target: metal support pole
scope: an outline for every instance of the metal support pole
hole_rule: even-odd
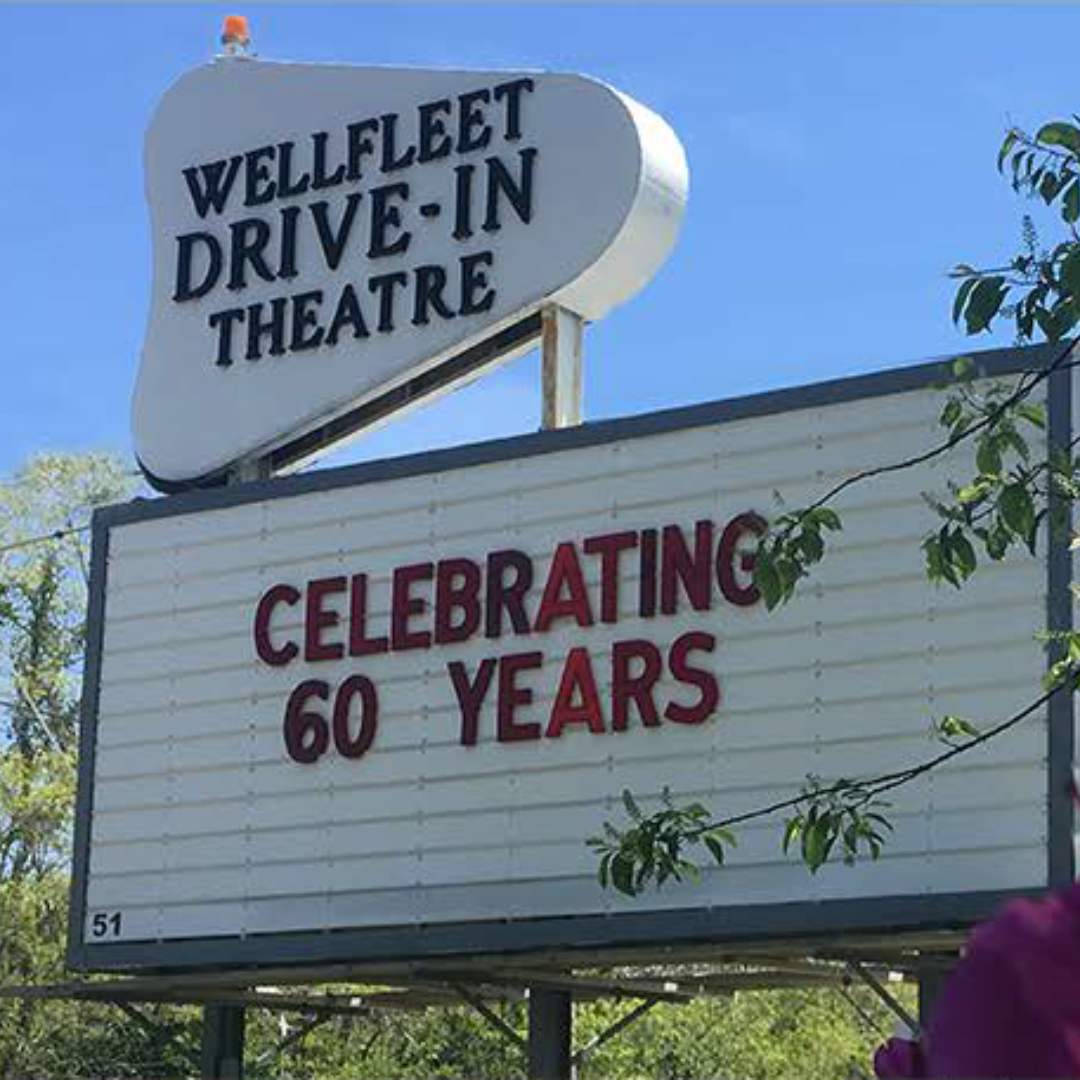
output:
[[[949,963],[932,963],[920,966],[917,972],[917,997],[920,1028],[925,1031],[929,1025],[935,1003],[941,992],[951,972],[952,965],[955,961],[951,957]]]
[[[203,1010],[201,1061],[201,1080],[242,1080],[244,1043],[245,1011],[243,1006],[233,1005],[207,1004]]]
[[[542,312],[542,428],[548,430],[576,426],[582,422],[582,360],[583,320],[574,313],[557,306],[550,306]],[[529,1080],[571,1080],[575,1072],[572,1057],[572,997],[570,992],[529,986],[527,1060]]]
[[[529,996],[528,1047],[528,1080],[572,1080],[572,998],[570,992],[536,988],[530,988]]]
[[[583,320],[576,314],[560,307],[555,306],[544,309],[542,317],[542,427],[547,430],[579,425],[582,421],[582,360]]]

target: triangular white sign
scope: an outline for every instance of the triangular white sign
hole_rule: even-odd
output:
[[[665,121],[619,92],[582,76],[522,72],[436,71],[223,59],[186,74],[163,98],[146,138],[146,174],[153,235],[153,303],[132,407],[136,453],[148,476],[165,489],[213,481],[235,466],[284,446],[502,334],[508,339],[546,304],[556,303],[592,321],[641,289],[674,245],[686,200],[688,177],[682,146]]]

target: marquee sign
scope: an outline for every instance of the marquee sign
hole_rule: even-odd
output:
[[[273,454],[291,467],[380,414],[378,404],[406,384],[412,404],[536,343],[541,306],[555,303],[587,320],[596,320],[643,287],[675,242],[687,193],[687,165],[678,139],[662,119],[621,93],[585,77],[542,73],[436,71],[223,60],[186,74],[163,98],[146,138],[146,179],[153,239],[153,299],[132,410],[136,453],[150,480],[165,490],[217,482],[236,463]]]
[[[794,793],[806,778],[887,772],[933,754],[929,720],[951,712],[1001,719],[1036,696],[1046,656],[1034,636],[1067,588],[1059,553],[989,565],[960,592],[926,585],[917,544],[929,521],[921,492],[943,489],[963,462],[892,475],[844,493],[844,532],[814,578],[786,608],[767,614],[750,579],[755,548],[776,491],[798,506],[853,468],[896,461],[935,439],[940,366],[928,365],[845,382],[107,509],[95,517],[90,644],[86,673],[71,935],[71,962],[90,970],[407,957],[761,937],[818,931],[965,925],[1012,891],[1041,887],[1071,871],[1071,841],[1059,789],[1048,780],[1072,755],[1042,717],[894,794],[895,835],[880,861],[827,867],[815,876],[781,853],[776,822],[747,826],[727,867],[707,870],[702,883],[628,898],[600,888],[585,838],[620,811],[623,788],[651,807],[664,787],[734,814]],[[1035,362],[1010,351],[984,360],[992,371]],[[1061,408],[1051,403],[1051,438],[1061,438]]]

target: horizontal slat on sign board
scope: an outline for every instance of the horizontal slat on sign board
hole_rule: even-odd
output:
[[[491,741],[465,750],[452,741],[403,748],[398,752],[373,750],[368,759],[361,763],[330,758],[315,766],[289,771],[294,780],[266,785],[285,756],[280,752],[256,757],[253,745],[239,760],[216,757],[181,769],[170,756],[162,765],[128,774],[102,776],[102,795],[95,808],[100,812],[203,798],[235,798],[242,790],[269,795],[298,794],[327,783],[339,790],[355,787],[367,789],[374,799],[383,788],[422,778],[429,788],[448,783],[492,782],[495,778],[535,772],[540,761],[539,774],[585,768],[612,769],[612,754],[618,752],[617,774],[632,772],[638,760],[643,768],[671,763],[675,771],[694,764],[709,748],[730,769],[784,771],[784,763],[796,761],[811,747],[818,747],[839,763],[846,753],[864,755],[869,744],[893,761],[907,757],[916,761],[933,753],[929,715],[914,713],[901,729],[875,726],[871,706],[860,710],[868,724],[846,737],[830,729],[828,708],[814,706],[804,711],[801,739],[794,725],[759,744],[745,736],[741,745],[730,735],[734,725],[718,722],[713,731],[682,726],[676,739],[663,734],[665,728],[643,732],[634,748],[619,749],[630,733],[616,733],[614,746],[587,732],[567,733],[557,743],[533,742],[506,749]],[[1029,717],[1020,729],[1000,737],[971,756],[981,761],[995,761],[1000,755],[1013,756],[1025,745],[1041,753],[1040,738],[1043,722],[1040,715]],[[979,718],[984,729],[1006,717]]]
[[[954,640],[983,648],[996,644],[990,633],[1010,652],[1035,654],[1040,647],[1035,637],[1041,624],[1038,602],[1007,608],[1009,618],[995,620],[974,642],[964,634],[970,624],[985,624],[987,611],[982,604],[970,608],[951,605],[948,600],[923,616],[916,612],[906,618],[882,610],[872,619],[853,604],[841,606],[856,617],[830,623],[816,596],[805,596],[799,622],[792,625],[781,614],[771,635],[766,614],[739,615],[728,607],[709,613],[682,612],[678,617],[655,620],[628,619],[614,625],[593,627],[588,644],[600,656],[611,641],[644,634],[654,636],[662,626],[671,640],[691,628],[721,633],[724,663],[741,667],[745,652],[758,658],[755,667],[789,647],[779,640],[788,633],[800,638],[802,656],[816,658],[832,649],[844,651],[852,638],[858,639],[860,653],[851,660],[907,653],[915,646],[948,649]],[[195,701],[200,693],[217,700],[223,696],[219,686],[203,689],[216,675],[235,690],[239,676],[260,689],[292,684],[298,672],[316,677],[332,668],[326,663],[310,665],[299,659],[287,667],[264,672],[246,640],[227,648],[220,643],[199,641],[126,655],[116,674],[102,681],[102,710],[108,714],[115,708],[154,708],[163,699],[182,705]],[[397,652],[358,661],[343,660],[340,664],[377,672],[387,682],[420,671],[433,675],[444,669],[446,660],[464,654],[464,648]],[[579,629],[563,624],[545,634],[477,642],[489,654],[516,642],[520,650],[543,647],[556,657],[580,641]],[[747,627],[737,638],[730,634],[737,627]],[[883,639],[875,648],[873,634]]]
[[[720,815],[738,813],[793,794],[799,789],[801,778],[797,773],[786,780],[744,782],[744,773],[736,772],[726,785],[706,774],[690,779],[682,769],[668,775],[661,767],[636,778],[624,772],[605,788],[599,774],[587,785],[593,795],[582,797],[569,785],[555,789],[547,778],[535,777],[535,790],[520,782],[502,790],[502,800],[475,810],[456,798],[447,805],[431,797],[432,787],[412,789],[413,800],[378,802],[373,808],[360,791],[335,791],[313,819],[322,826],[321,840],[333,854],[437,846],[440,835],[456,837],[475,819],[504,823],[508,838],[528,842],[537,833],[517,835],[517,823],[559,821],[558,813],[578,819],[579,832],[563,836],[573,848],[579,846],[582,830],[596,831],[604,819],[622,816],[620,793],[623,784],[631,786],[643,808],[656,807],[661,786],[673,784],[682,799],[702,798]],[[988,782],[1011,792],[1011,805],[1023,805],[1024,799],[1041,814],[1046,810],[1039,798],[1041,767],[1034,763],[1021,772],[1014,766],[1003,768],[981,755],[972,762],[952,764],[924,781],[890,794],[893,816],[923,812],[928,798],[936,815],[987,808]],[[184,820],[190,820],[194,807],[175,809],[164,824],[169,860],[188,851],[194,859],[233,859],[231,849],[222,854],[212,836],[247,836],[276,830],[281,837],[311,835],[309,814],[289,815],[287,799],[267,804],[249,800],[245,813],[206,818],[197,832],[207,843],[202,848],[184,843]],[[274,856],[273,845],[261,837],[255,847],[249,839],[245,856],[255,860]],[[139,849],[155,866],[160,856],[149,846],[129,849],[137,865]],[[476,835],[476,844],[488,845],[499,830]],[[100,851],[107,851],[110,836],[102,832]],[[839,764],[830,757],[820,764],[834,767]]]
[[[336,548],[279,566],[253,565],[250,559],[217,575],[195,572],[187,578],[152,581],[112,592],[110,602],[117,621],[148,617],[222,607],[228,598],[238,605],[253,601],[271,584],[282,579],[281,569],[298,568],[303,576],[329,576],[363,570],[369,578],[373,611],[386,609],[390,571],[397,566],[434,557],[432,543],[447,544],[446,539],[425,534],[409,544],[399,539],[393,547],[374,558]],[[529,526],[527,541],[515,533],[513,544],[534,558],[540,578],[547,569],[555,543],[569,539],[577,540],[615,528],[634,529],[674,522],[691,532],[694,520],[712,515],[719,530],[727,518],[747,508],[726,496],[723,503],[702,503],[700,497],[672,500],[671,515],[644,517],[622,511],[617,519],[607,512],[579,515],[574,529]],[[918,543],[935,522],[929,514],[922,523],[904,505],[866,506],[863,511],[848,510],[848,528],[829,538],[829,555],[822,568],[867,547],[889,547],[895,561],[909,572],[922,571],[923,562]],[[441,548],[437,557],[482,556],[486,548],[501,546],[490,530],[480,529],[489,542]],[[590,585],[598,581],[599,567],[596,558],[583,555],[583,568]],[[1023,566],[1034,579],[1040,563],[1020,554],[1009,559],[1008,564]],[[623,558],[625,579],[636,578],[636,560],[629,555]],[[844,567],[846,580],[860,580],[858,567]],[[216,593],[209,587],[218,580],[223,584]],[[895,515],[895,524],[879,519]],[[153,597],[161,597],[156,610]]]
[[[346,860],[421,851],[471,851],[507,846],[522,853],[541,845],[559,845],[580,854],[583,822],[599,832],[601,822],[622,816],[619,799],[587,800],[567,804],[503,808],[471,815],[416,815],[391,822],[348,821],[348,802],[335,809],[341,823],[326,823],[324,850],[327,858]],[[306,825],[266,827],[256,817],[253,822],[233,822],[234,831],[223,831],[186,838],[171,834],[163,844],[159,839],[130,843],[97,842],[93,860],[93,872],[103,877],[204,867],[303,862],[311,856],[311,830]],[[906,790],[888,811],[897,833],[889,837],[886,858],[913,850],[912,828],[922,829],[921,846],[934,850],[962,850],[977,835],[1001,845],[1021,845],[1038,840],[1046,831],[1046,806],[1029,797],[1004,800],[978,788],[971,791],[977,805],[955,808],[935,806],[932,817],[926,811],[926,784]],[[778,859],[781,815],[740,825],[738,847],[730,859],[737,865]],[[722,799],[712,807],[721,816],[726,809]],[[649,795],[638,792],[644,804],[651,805]]]
[[[938,612],[1023,608],[1038,611],[1038,564],[1010,563],[985,566],[967,592],[931,587],[920,564],[912,567],[908,573],[859,580],[856,576],[825,587],[816,577],[802,587],[799,604],[785,605],[762,619],[753,611],[714,601],[711,617],[723,624],[737,622],[746,640],[774,636],[825,621],[839,625],[860,625],[898,616],[936,616]],[[108,655],[136,658],[148,653],[182,653],[190,645],[210,649],[251,640],[253,605],[215,605],[208,610],[162,614],[110,624]],[[368,624],[372,626],[387,626],[390,612],[390,577],[367,577]],[[637,621],[640,576],[635,571],[620,576],[619,601],[619,625]],[[272,624],[276,639],[294,635],[304,627],[303,611],[298,607],[276,612]],[[593,599],[598,595],[599,570],[591,559],[584,569],[584,579]],[[347,611],[328,596],[326,609],[339,611],[343,639],[350,622]],[[912,587],[898,589],[901,583]]]
[[[786,707],[763,705],[738,708],[726,700],[707,728],[669,727],[675,750],[686,739],[693,753],[699,752],[704,732],[714,725],[722,729],[707,736],[731,754],[779,746],[800,746],[811,740],[823,745],[843,740],[929,734],[931,721],[960,713],[985,727],[1002,719],[1003,691],[1011,695],[1017,688],[1013,679],[1006,678],[992,683],[982,679],[972,685],[911,687],[905,692],[882,700],[871,686],[851,699],[839,699],[826,692],[810,702],[801,701]],[[376,738],[374,754],[410,754],[416,746],[424,745],[426,770],[440,772],[441,758],[447,758],[446,767],[465,775],[479,776],[512,768],[503,749],[485,738],[462,755],[455,712],[440,720],[450,704],[429,708],[429,726],[424,728],[388,722]],[[271,713],[269,722],[258,722],[246,702],[233,713],[224,708],[183,714],[183,739],[173,752],[220,758],[220,746],[237,738],[251,738],[252,758],[267,759],[284,752],[277,710]],[[146,765],[155,770],[155,754],[167,754],[171,733],[147,739],[144,722],[109,719],[109,740],[99,742],[100,775],[118,775],[125,771],[111,755],[114,747],[128,757],[147,754]],[[620,755],[631,761],[639,752],[655,757],[653,744],[631,742],[621,733]],[[635,715],[630,722],[632,731],[643,727]],[[214,716],[221,715],[220,731],[215,731]]]
[[[327,558],[343,553],[358,555],[398,545],[403,535],[452,537],[464,527],[461,536],[486,535],[511,523],[507,517],[507,499],[521,488],[509,482],[494,498],[476,499],[470,479],[470,495],[459,499],[429,486],[407,506],[387,508],[374,517],[361,514],[359,518],[342,517],[340,502],[333,503],[331,515],[311,527],[326,534],[325,541],[309,535],[308,549]],[[250,524],[248,531],[212,546],[201,536],[194,541],[199,547],[184,544],[183,532],[162,532],[160,549],[149,543],[141,550],[147,558],[134,557],[118,566],[114,587],[117,591],[134,582],[208,577],[250,564],[252,549],[258,550],[261,566],[286,568],[296,563],[295,536],[268,526],[258,508],[245,508]],[[597,513],[596,475],[605,475],[604,501],[616,506],[623,485],[638,498],[652,476],[661,495],[655,492],[642,504],[650,509],[684,497],[702,502],[720,498],[715,487],[716,455],[703,445],[698,456],[653,464],[649,469],[600,469],[593,460],[586,476],[579,479],[562,469],[556,478],[529,487],[539,497],[546,486],[557,487],[557,509],[532,518],[517,516],[514,521],[519,527],[533,521],[559,521]],[[808,472],[806,448],[796,447],[784,455],[766,455],[776,474],[754,476],[747,491],[773,487],[802,495],[802,485],[837,480],[850,473],[851,446],[826,443],[810,455],[816,468]],[[921,490],[908,473],[878,479],[870,496],[878,498],[898,483],[905,493],[916,494]],[[895,447],[876,430],[866,437],[881,446],[884,461]],[[173,574],[162,579],[159,554],[173,553]],[[741,489],[725,483],[726,500]],[[565,455],[551,455],[558,463],[572,459]],[[614,451],[609,447],[600,452],[610,457]],[[453,488],[442,479],[442,489]],[[494,516],[486,521],[485,510]]]
[[[448,921],[547,916],[573,911],[580,915],[612,911],[641,911],[646,898],[634,900],[600,891],[593,876],[499,882],[489,885],[451,885],[301,894],[290,896],[253,896],[237,901],[163,904],[158,910],[163,937],[198,936],[195,911],[204,904],[211,910],[209,925],[201,933],[282,931],[337,925],[374,926],[422,922],[426,911],[439,910]],[[1039,872],[1042,850],[999,848],[991,862],[973,852],[905,857],[847,867],[831,864],[812,878],[802,868],[779,864],[706,870],[701,886],[676,885],[647,897],[648,906],[657,910],[742,903],[767,903],[779,893],[787,902],[930,892],[930,880],[952,890],[1021,888]],[[134,903],[125,908],[125,920],[137,921],[145,909]],[[230,930],[216,930],[229,916],[236,920]]]

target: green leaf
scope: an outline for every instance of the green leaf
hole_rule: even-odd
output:
[[[1067,632],[1062,635],[1061,640],[1065,642],[1067,656],[1070,661],[1076,661],[1080,660],[1080,632]]]
[[[978,282],[977,278],[972,277],[963,281],[957,290],[952,309],[952,319],[954,324],[958,323],[966,303],[972,290]]]
[[[1036,141],[1049,146],[1060,146],[1076,155],[1080,155],[1080,129],[1069,123],[1059,121],[1043,125],[1036,134]]]
[[[1000,309],[1008,290],[1001,276],[991,276],[980,279],[972,292],[965,311],[966,329],[969,334],[978,333],[989,328],[989,325]]]
[[[830,845],[830,835],[831,817],[826,814],[807,825],[802,834],[802,852],[804,861],[812,873],[816,873],[826,860]]]
[[[799,836],[802,828],[802,821],[801,817],[795,817],[788,820],[784,832],[782,842],[782,849],[784,853],[788,852],[791,842]]]
[[[957,494],[958,501],[963,505],[969,505],[983,500],[991,489],[991,485],[985,482],[977,482],[960,488]]]
[[[838,514],[830,508],[826,507],[818,507],[813,512],[813,519],[821,526],[830,531],[842,531],[842,523]]]
[[[1058,177],[1053,173],[1048,171],[1042,175],[1038,189],[1041,196],[1047,205],[1051,204],[1058,193],[1059,187],[1059,182]]]
[[[635,895],[633,864],[627,857],[620,853],[614,856],[610,868],[612,883],[617,890],[629,896]]]
[[[714,837],[731,847],[738,847],[736,835],[728,827],[717,825],[707,830],[706,834]]]
[[[1080,182],[1074,180],[1066,190],[1062,205],[1062,217],[1067,224],[1074,224],[1080,217]]]
[[[782,588],[780,578],[771,555],[759,549],[755,562],[753,573],[753,579],[756,586],[762,594],[767,610],[772,611],[779,603]]]
[[[1037,428],[1045,430],[1046,425],[1046,411],[1045,406],[1042,402],[1023,401],[1016,406],[1016,413]]]
[[[717,837],[709,833],[705,833],[702,838],[706,846],[712,855],[718,865],[723,865],[725,860],[725,853],[722,841]]]
[[[988,434],[979,439],[976,457],[976,466],[981,474],[993,476],[997,476],[1001,473],[1002,461],[997,445],[997,440],[993,434]]]
[[[1080,296],[1080,244],[1073,245],[1061,263],[1059,274],[1062,285],[1072,298]]]
[[[980,734],[979,729],[971,722],[961,717],[953,715],[947,715],[941,719],[937,725],[937,731],[940,736],[946,739],[967,738],[975,738]]]
[[[1061,335],[1057,322],[1051,312],[1042,306],[1038,306],[1033,309],[1033,316],[1040,329],[1049,341],[1053,342],[1059,340]]]
[[[1007,552],[1010,541],[1010,535],[1000,524],[996,524],[988,533],[986,541],[987,554],[995,561],[1000,561]]]
[[[824,545],[820,535],[816,530],[808,529],[801,533],[798,544],[808,563],[814,563],[820,561],[824,553]]]
[[[1026,462],[1029,458],[1029,448],[1026,441],[1015,429],[1010,427],[1002,431],[1001,437],[1007,445],[1011,446],[1016,453]]]
[[[631,793],[628,789],[624,789],[622,795],[624,806],[629,817],[635,821],[641,821],[643,816],[641,811]]]
[[[997,164],[999,172],[1003,170],[1004,164],[1009,154],[1016,144],[1018,136],[1016,131],[1012,129],[1007,132],[998,153]]]
[[[928,579],[935,583],[940,582],[944,576],[944,558],[940,540],[936,535],[928,538],[922,544],[926,557],[926,570]]]
[[[599,866],[598,873],[599,882],[602,888],[607,888],[609,883],[609,869],[613,856],[611,853],[606,853],[601,859]]]
[[[975,571],[977,562],[975,552],[967,537],[958,532],[953,532],[951,539],[951,544],[954,557],[962,578],[967,578]]]
[[[1035,521],[1035,510],[1031,495],[1026,486],[1020,483],[1012,483],[1005,486],[1002,490],[998,505],[1001,516],[1005,524],[1015,533],[1026,539],[1032,531]]]
[[[961,417],[963,410],[963,404],[959,399],[954,397],[949,399],[943,408],[939,418],[939,425],[946,428],[952,428]]]

